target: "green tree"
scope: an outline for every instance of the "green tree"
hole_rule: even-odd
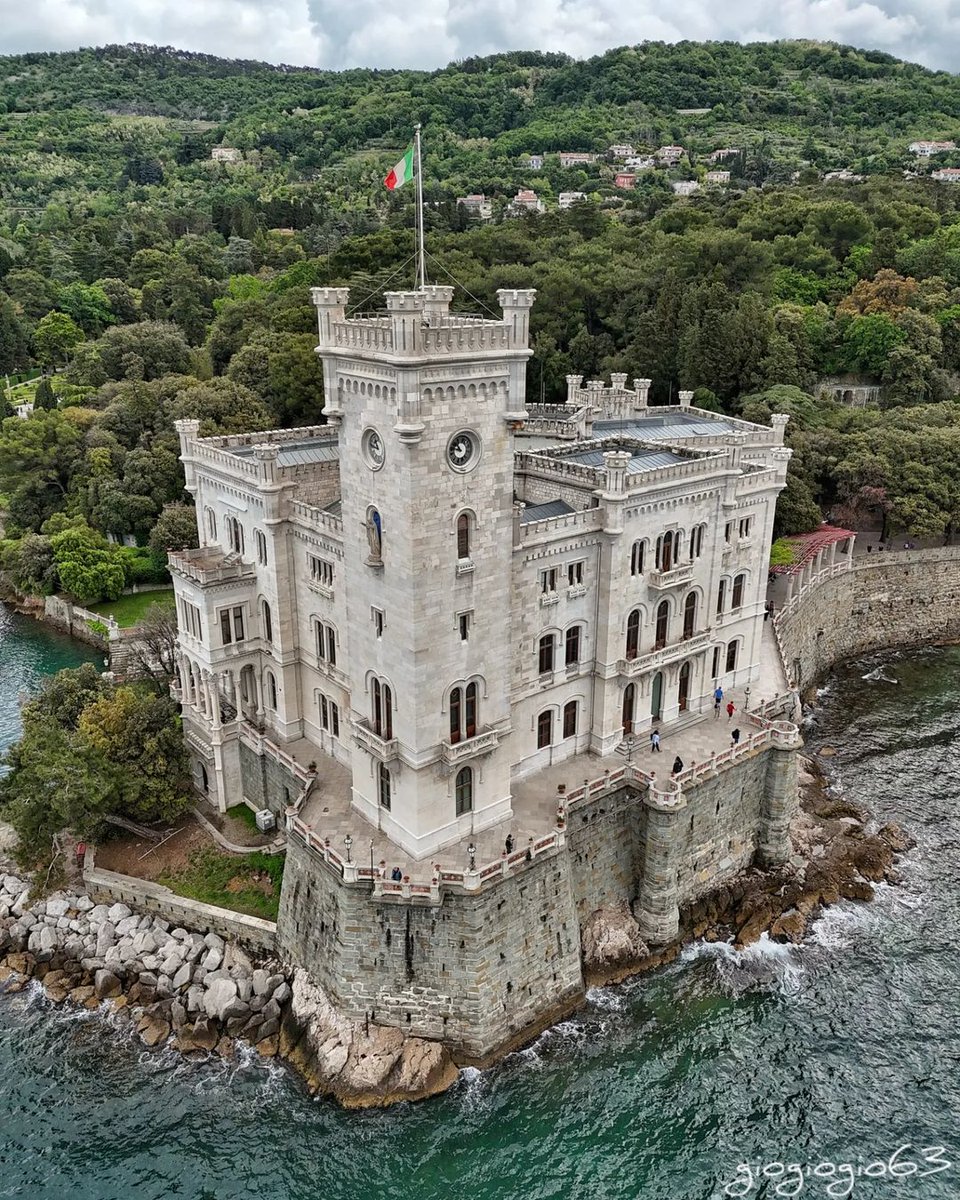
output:
[[[159,561],[165,564],[167,551],[194,548],[199,545],[196,511],[193,505],[176,502],[166,504],[156,521],[150,534],[148,545],[153,556]]]
[[[50,312],[40,320],[34,333],[34,341],[37,357],[44,365],[53,366],[64,363],[69,359],[71,351],[84,340],[83,332],[69,315],[59,312]]]
[[[54,535],[50,540],[57,570],[63,588],[83,604],[116,599],[121,595],[125,583],[122,559],[116,547],[110,545],[103,536],[88,527],[78,526]]]
[[[46,376],[39,381],[34,394],[34,405],[35,409],[42,409],[49,410],[57,407],[57,397],[49,380]]]

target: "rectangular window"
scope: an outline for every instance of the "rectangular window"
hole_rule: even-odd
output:
[[[583,584],[584,570],[584,561],[580,560],[569,564],[567,570],[568,576],[568,585],[572,587]]]
[[[556,568],[550,568],[540,571],[540,582],[541,594],[546,595],[556,591],[557,573]]]
[[[336,649],[335,632],[332,626],[328,626],[326,630],[327,636],[327,659],[331,666],[336,665]]]
[[[719,668],[721,648],[720,646],[715,646],[713,650],[711,677],[715,679],[719,673]]]
[[[325,627],[319,622],[315,625],[316,631],[317,653],[318,660],[325,661],[326,655]]]
[[[563,737],[566,738],[577,735],[577,701],[570,701],[564,706],[563,713]]]
[[[329,727],[328,703],[326,697],[321,694],[319,698],[321,726],[326,731]]]
[[[540,638],[538,658],[540,675],[552,672],[554,668],[554,639],[552,635],[548,635]]]
[[[234,635],[235,641],[239,642],[243,641],[245,637],[244,628],[244,613],[241,605],[233,608]]]
[[[220,621],[222,644],[227,645],[233,641],[232,633],[230,609],[220,611]]]
[[[329,704],[330,714],[330,731],[335,738],[339,738],[339,714],[338,705],[331,700]]]
[[[744,539],[750,536],[752,522],[752,518],[748,517],[740,520],[739,523],[739,538]]]
[[[581,626],[572,626],[566,631],[565,640],[565,665],[569,666],[580,663],[580,650],[581,630]]]
[[[725,525],[725,530],[724,534],[725,542],[730,543],[732,539],[734,523],[728,521]]]
[[[198,640],[202,640],[202,626],[200,610],[195,606],[187,601],[183,601],[183,608],[184,626],[191,635]]]
[[[465,641],[469,640],[470,629],[472,622],[472,612],[463,612],[458,615],[458,624],[460,640]]]
[[[311,576],[312,581],[327,587],[332,587],[334,582],[334,568],[333,564],[316,556],[310,555],[309,557]]]
[[[321,725],[324,730],[330,732],[334,738],[339,738],[339,713],[337,704],[322,694],[319,697]]]
[[[384,615],[382,610],[374,607],[371,611],[375,629],[375,635],[378,639],[382,638],[384,627]]]

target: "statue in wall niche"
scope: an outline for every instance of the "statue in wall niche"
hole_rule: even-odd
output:
[[[367,561],[368,565],[380,565],[382,561],[381,553],[382,545],[382,531],[380,514],[377,510],[371,509],[365,526],[369,548],[369,555]]]

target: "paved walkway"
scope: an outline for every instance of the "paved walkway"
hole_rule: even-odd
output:
[[[345,858],[344,836],[352,837],[351,860],[365,866],[385,862],[388,877],[395,865],[414,882],[429,882],[435,861],[447,869],[460,870],[470,865],[466,847],[472,841],[477,846],[476,860],[479,866],[499,859],[509,833],[517,850],[554,829],[559,783],[565,784],[568,791],[620,768],[627,758],[619,752],[601,758],[592,754],[579,754],[513,783],[513,817],[481,832],[464,836],[455,844],[424,860],[414,860],[351,807],[351,771],[322,753],[311,743],[304,741],[285,747],[303,765],[316,760],[319,777],[299,816],[321,837],[330,838],[331,848]],[[729,719],[724,708],[716,719],[711,705],[699,716],[686,715],[675,727],[661,726],[661,753],[651,752],[647,733],[637,738],[629,760],[645,771],[668,775],[678,754],[687,768],[731,746],[731,730],[739,727],[743,738],[755,730],[743,717],[744,705],[754,708],[788,690],[770,621],[763,624],[760,680],[751,687],[749,698],[745,689],[734,689],[725,694],[724,705],[731,698],[736,709]]]

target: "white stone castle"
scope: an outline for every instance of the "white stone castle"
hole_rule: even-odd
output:
[[[691,407],[691,393],[680,392],[679,405],[647,407],[648,382],[614,374],[611,386],[570,376],[566,405],[527,405],[525,389],[532,290],[500,290],[501,320],[450,312],[452,287],[387,294],[385,312],[347,317],[347,289],[314,288],[326,399],[323,426],[200,439],[196,420],[177,422],[188,488],[195,500],[201,547],[169,556],[178,605],[181,703],[196,785],[222,810],[243,801],[284,814],[295,800],[288,787],[251,778],[251,753],[283,765],[291,782],[339,771],[358,834],[367,826],[417,861],[493,827],[510,830],[513,785],[573,755],[596,755],[597,767],[655,727],[669,730],[712,707],[715,688],[745,687],[758,676],[767,573],[776,499],[784,484],[790,451],[783,446],[785,416],[768,428]]]

